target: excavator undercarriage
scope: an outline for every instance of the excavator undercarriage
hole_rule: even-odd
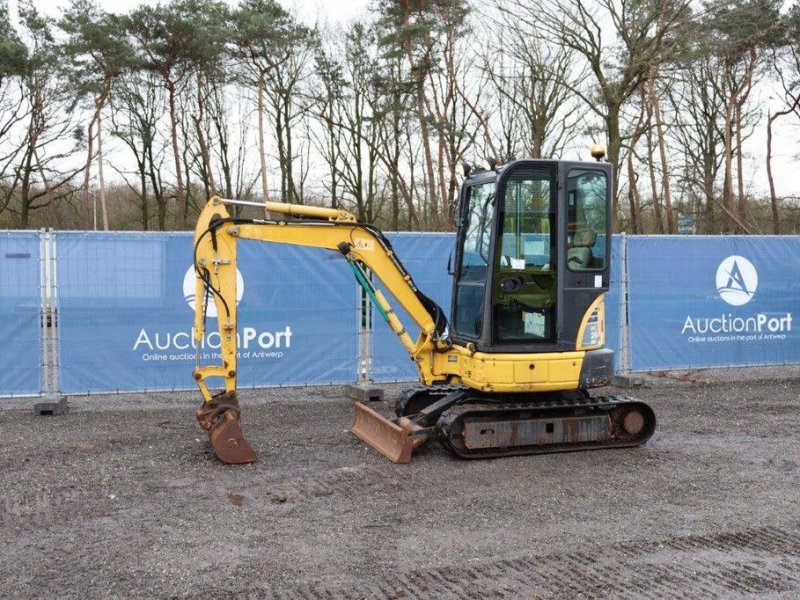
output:
[[[396,419],[389,420],[362,403],[356,403],[356,418],[352,430],[354,434],[396,463],[411,462],[412,451],[428,441],[438,438],[444,447],[460,458],[471,459],[636,446],[646,443],[655,430],[655,416],[651,408],[643,403],[629,398],[612,396],[591,397],[584,391],[525,394],[492,395],[457,386],[414,387],[404,393],[395,404]]]

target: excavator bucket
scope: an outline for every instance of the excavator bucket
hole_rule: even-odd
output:
[[[402,464],[411,462],[413,450],[427,442],[435,433],[435,428],[424,428],[417,426],[407,418],[402,418],[395,422],[384,417],[360,402],[355,402],[355,421],[350,431],[356,436],[395,463]]]
[[[230,410],[225,417],[208,433],[216,455],[221,461],[230,464],[242,464],[254,462],[257,458],[256,452],[244,437],[238,418]]]
[[[257,459],[257,454],[244,437],[239,421],[240,411],[238,401],[235,392],[225,392],[212,398],[211,402],[204,402],[196,412],[197,419],[201,427],[207,432],[216,456],[224,463],[233,464],[243,464],[253,462]]]

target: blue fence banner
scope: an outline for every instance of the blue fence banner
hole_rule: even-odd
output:
[[[422,292],[440,305],[449,319],[452,294],[452,278],[447,271],[448,260],[455,247],[455,233],[389,233],[387,235],[397,255],[413,278],[415,284]],[[374,381],[392,381],[413,380],[418,378],[418,371],[402,344],[381,317],[376,315],[373,321],[373,350],[372,373]],[[387,294],[387,298],[414,341],[420,330],[392,295]]]
[[[165,390],[193,388],[191,372],[195,364],[193,333],[194,273],[192,263],[192,235],[183,233],[61,233],[58,237],[58,267],[61,326],[61,390],[67,393],[137,390]],[[353,382],[357,360],[357,296],[350,271],[338,252],[242,240],[239,244],[239,358],[238,381],[240,387]],[[208,315],[208,332],[199,350],[204,364],[218,363],[220,342],[213,308]]]
[[[51,346],[41,347],[47,336],[58,339],[60,362],[57,368],[60,390],[66,393],[192,389],[196,350],[193,341],[194,276],[191,233],[66,232],[43,236],[36,232],[0,232],[0,365],[0,395],[35,395],[51,389],[42,382],[51,370],[42,360]],[[606,345],[615,351],[617,370],[629,366],[634,371],[800,363],[800,337],[797,313],[800,291],[800,236],[613,236],[610,289],[606,297]],[[359,302],[359,290],[346,263],[337,252],[243,240],[239,243],[239,385],[243,387],[355,382],[359,366],[359,334],[370,323]],[[452,283],[446,267],[455,247],[454,233],[390,233],[388,237],[419,288],[450,314]],[[377,382],[415,380],[419,373],[404,348],[377,314],[372,317],[371,377]],[[41,321],[42,292],[55,289],[56,282],[42,276],[42,258],[53,255],[52,238],[56,238],[57,319]],[[198,350],[202,364],[218,364],[220,343],[213,307],[208,320],[209,331]],[[413,338],[418,328],[391,294],[386,294]],[[531,238],[525,245],[534,255],[541,241]],[[619,360],[627,347],[629,364]],[[42,327],[56,322],[57,332]]]
[[[41,390],[40,358],[41,354],[40,320],[40,244],[38,234],[34,232],[0,232],[0,366],[0,395],[29,394],[38,394]]]
[[[628,238],[629,302],[632,367],[634,371],[722,366],[796,363],[800,361],[800,322],[796,321],[800,294],[800,236],[764,236],[692,237],[652,236]]]

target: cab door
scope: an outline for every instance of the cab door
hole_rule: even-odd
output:
[[[555,346],[559,331],[560,306],[559,247],[559,202],[558,163],[553,161],[521,160],[510,164],[503,170],[497,185],[496,230],[492,263],[491,299],[488,315],[492,322],[490,348],[498,352],[543,352],[552,350]]]
[[[491,248],[494,217],[494,197],[495,181],[493,176],[466,185],[462,192],[461,210],[459,228],[451,324],[457,337],[477,341],[483,334],[484,310],[487,278],[490,272]]]

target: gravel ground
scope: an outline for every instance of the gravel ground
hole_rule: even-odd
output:
[[[637,396],[651,404],[659,418],[658,430],[646,447],[481,461],[457,461],[434,443],[420,449],[411,465],[393,465],[348,433],[353,412],[340,387],[242,391],[244,433],[262,453],[258,463],[242,467],[224,466],[215,460],[192,415],[199,393],[71,397],[69,414],[61,417],[34,417],[31,399],[1,399],[0,435],[5,447],[0,459],[0,576],[2,597],[264,596],[293,598],[602,597],[796,597],[800,596],[800,371],[794,367],[654,374],[641,389],[612,391]],[[385,413],[404,385],[391,385],[378,409]]]

